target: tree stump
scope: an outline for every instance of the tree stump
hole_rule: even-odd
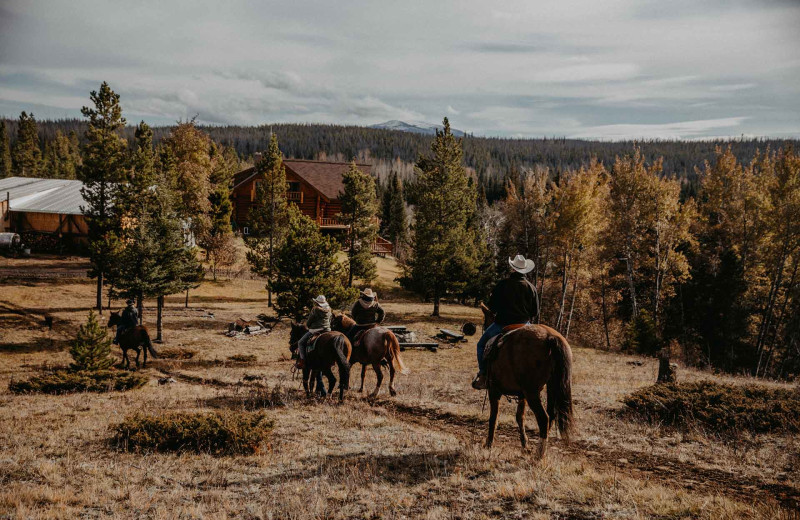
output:
[[[673,383],[677,382],[677,363],[670,363],[670,357],[668,352],[662,352],[659,356],[659,367],[657,381],[659,383]]]

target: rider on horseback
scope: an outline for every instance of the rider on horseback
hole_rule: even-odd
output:
[[[126,308],[122,311],[121,318],[121,322],[117,327],[115,338],[113,342],[115,344],[119,344],[119,340],[123,333],[138,325],[138,312],[135,306],[135,302],[132,298],[126,301]]]
[[[299,356],[298,367],[302,368],[305,361],[307,347],[307,343],[315,334],[331,331],[331,318],[332,314],[330,306],[327,302],[324,295],[320,295],[312,300],[313,306],[306,323],[308,331],[298,342],[298,354]]]
[[[377,294],[373,292],[371,287],[361,291],[361,296],[353,305],[351,309],[351,315],[358,326],[370,325],[375,324],[380,324],[383,320],[385,316],[385,312],[377,301]]]
[[[474,389],[486,389],[488,384],[484,356],[484,350],[490,339],[517,325],[527,325],[538,316],[538,299],[535,288],[524,276],[534,268],[534,261],[526,259],[521,255],[517,255],[513,260],[509,257],[509,264],[514,271],[508,278],[499,282],[493,290],[488,305],[489,310],[495,315],[495,321],[484,332],[477,344],[477,354],[479,371],[472,384]]]

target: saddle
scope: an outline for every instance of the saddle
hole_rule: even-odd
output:
[[[316,343],[320,336],[327,332],[323,330],[313,334],[306,343],[306,352],[307,354],[314,350]]]
[[[490,363],[496,359],[502,346],[504,337],[509,333],[526,326],[526,324],[512,324],[504,327],[499,334],[493,337],[488,341],[484,350],[483,360],[487,363]]]
[[[370,323],[372,324],[357,325],[359,324],[353,326],[349,334],[351,342],[354,347],[359,344],[365,332],[376,327],[378,323]]]

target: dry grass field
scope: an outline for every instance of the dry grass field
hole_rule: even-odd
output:
[[[800,496],[800,441],[790,436],[764,435],[723,442],[701,431],[681,432],[633,421],[622,414],[621,397],[656,380],[657,361],[573,346],[576,367],[573,393],[578,413],[578,433],[570,446],[554,439],[546,460],[520,449],[511,403],[502,401],[498,442],[491,451],[483,450],[488,413],[483,395],[468,386],[475,370],[474,338],[457,348],[403,353],[411,374],[399,377],[397,398],[388,398],[387,380],[379,398],[372,402],[351,389],[344,404],[306,400],[292,374],[285,325],[268,334],[239,339],[222,335],[227,323],[238,317],[252,317],[268,310],[262,282],[247,280],[207,282],[193,292],[187,309],[180,295],[167,299],[164,342],[157,350],[183,348],[196,353],[189,359],[156,359],[141,372],[151,379],[144,388],[124,393],[53,395],[14,395],[7,390],[9,382],[31,376],[44,367],[69,364],[67,347],[93,300],[94,283],[86,279],[64,277],[23,279],[13,274],[32,266],[39,272],[59,272],[85,268],[83,260],[47,258],[34,260],[0,260],[0,518],[466,518],[662,518],[795,518]],[[257,455],[217,457],[205,454],[140,454],[119,452],[110,446],[111,428],[132,412],[201,411],[242,408],[265,384],[277,398],[266,411],[276,426],[270,441]],[[391,324],[404,324],[422,336],[480,319],[477,309],[445,304],[441,319],[430,319],[431,308],[392,288],[392,262],[381,259],[380,293]],[[681,380],[712,378],[739,384],[739,379],[680,368]],[[255,362],[230,361],[234,355],[256,355]],[[146,307],[145,324],[154,326],[154,308]],[[45,313],[54,317],[53,331],[42,326]],[[178,382],[162,386],[156,381],[167,374]],[[367,391],[375,384],[374,374],[367,373]],[[527,426],[535,431],[535,422],[529,412]],[[350,385],[357,389],[356,371]]]

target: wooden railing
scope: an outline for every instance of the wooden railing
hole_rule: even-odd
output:
[[[295,201],[301,203],[303,202],[303,193],[302,191],[299,191],[295,192],[288,192],[286,193],[286,197],[288,201]]]

